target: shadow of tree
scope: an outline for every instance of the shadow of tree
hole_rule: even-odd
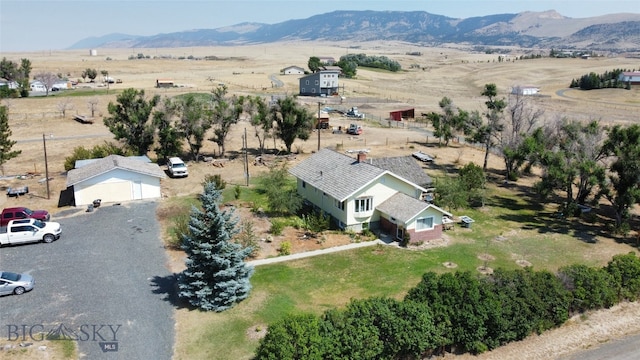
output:
[[[171,304],[178,309],[195,309],[186,301],[181,299],[178,295],[178,289],[177,274],[172,274],[165,276],[154,276],[151,281],[151,285],[153,289],[152,292],[156,294],[164,295],[163,300],[167,301]]]

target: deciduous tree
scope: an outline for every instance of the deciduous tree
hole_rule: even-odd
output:
[[[439,139],[439,145],[443,141],[445,142],[445,146],[448,146],[450,140],[454,138],[454,134],[456,130],[462,128],[463,124],[467,121],[468,113],[457,108],[453,103],[451,99],[447,97],[443,97],[439,103],[442,113],[438,113],[432,112],[426,115],[431,122],[434,128],[433,135]]]
[[[190,154],[194,160],[198,159],[207,131],[212,127],[211,112],[203,101],[192,94],[188,94],[184,96],[173,99],[176,106],[177,115],[179,119],[177,124],[177,128],[180,132],[188,145]]]
[[[285,162],[281,165],[275,165],[270,167],[268,172],[260,176],[258,181],[260,189],[264,192],[267,198],[269,209],[276,214],[294,214],[302,207],[302,199],[297,193],[296,189],[288,180],[288,172]]]
[[[516,180],[519,175],[522,166],[529,158],[531,149],[526,142],[527,137],[531,135],[536,128],[538,122],[544,113],[543,109],[536,109],[530,101],[524,96],[518,93],[510,95],[508,99],[507,116],[503,129],[500,134],[497,146],[505,162],[506,176],[507,180]]]
[[[156,95],[147,101],[144,90],[137,90],[129,87],[116,97],[116,103],[110,102],[108,105],[108,111],[111,116],[104,118],[104,123],[115,136],[116,140],[121,140],[138,155],[146,155],[154,141],[155,128],[152,121],[151,116],[153,109],[160,100],[160,96]]]
[[[66,97],[63,97],[57,104],[58,109],[64,119],[66,117],[66,113],[68,110],[72,110],[74,109],[74,105],[70,98]]]
[[[624,128],[622,125],[615,125],[609,132],[608,137],[603,146],[603,153],[611,157],[612,162],[609,168],[608,182],[602,184],[602,194],[607,198],[614,208],[616,217],[616,227],[619,228],[627,223],[630,214],[629,211],[632,206],[640,201],[640,125],[636,124]]]
[[[158,132],[157,135],[158,139],[155,151],[159,159],[163,159],[165,163],[171,156],[179,155],[182,151],[182,143],[183,137],[176,125],[176,119],[177,105],[169,98],[165,98],[162,102],[159,109],[153,112],[153,123]]]
[[[254,129],[255,136],[258,140],[260,154],[264,154],[266,139],[270,136],[272,136],[273,126],[273,120],[269,115],[269,108],[264,99],[258,96],[253,97],[249,96],[244,100],[244,112],[249,115],[249,120]]]
[[[468,119],[465,127],[466,133],[470,134],[472,141],[484,145],[485,151],[483,170],[486,171],[488,164],[488,158],[491,151],[495,146],[498,140],[499,133],[503,130],[503,111],[506,106],[505,99],[497,99],[497,86],[492,83],[490,84],[485,84],[484,89],[481,95],[487,97],[486,105],[488,112],[485,113],[486,122],[484,122],[477,112],[473,112]]]
[[[95,112],[99,103],[99,98],[97,97],[92,97],[87,100],[87,106],[91,113],[91,117],[93,117],[95,116]]]
[[[318,57],[314,56],[313,56],[309,58],[308,63],[308,67],[310,70],[310,71],[314,73],[318,71],[322,66],[322,62],[321,61]]]
[[[309,139],[311,133],[313,128],[313,116],[305,108],[300,106],[292,95],[287,97],[278,99],[275,105],[271,109],[271,115],[272,121],[276,123],[275,132],[275,136],[284,142],[287,152],[290,153],[293,142],[297,139],[305,140]]]
[[[35,80],[39,81],[45,86],[46,92],[47,97],[50,90],[51,90],[53,86],[59,79],[57,75],[51,72],[40,72],[35,75]]]
[[[224,85],[222,85],[213,90],[213,108],[211,112],[212,116],[212,123],[214,134],[211,140],[217,144],[219,149],[219,155],[224,157],[225,151],[225,142],[232,125],[236,124],[239,120],[239,117],[243,110],[242,99],[237,96],[227,96],[228,88]]]

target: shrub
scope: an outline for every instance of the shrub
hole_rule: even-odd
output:
[[[180,214],[172,217],[172,225],[169,232],[170,235],[166,243],[167,247],[173,249],[181,249],[183,241],[183,234],[189,233],[189,229],[188,225],[190,216],[186,213],[184,214]]]
[[[318,233],[329,229],[330,223],[330,218],[323,212],[314,212],[302,216],[303,225],[304,229],[311,232]]]
[[[278,250],[278,251],[280,254],[281,255],[290,255],[292,246],[290,242],[288,241],[283,241],[280,246]]]
[[[207,183],[211,182],[215,184],[215,188],[219,190],[222,190],[226,188],[226,183],[222,178],[220,174],[209,174],[207,175],[206,175],[203,183],[202,184],[203,186]]]
[[[271,223],[270,233],[277,236],[277,235],[281,235],[285,226],[285,222],[281,220],[277,219],[273,219],[272,218]]]
[[[254,231],[253,222],[246,220],[241,223],[241,227],[236,239],[240,245],[244,248],[251,248],[251,252],[248,257],[255,258],[258,254],[260,248],[258,238]]]
[[[241,195],[241,189],[240,185],[235,185],[234,190],[234,198],[237,200],[239,200]]]

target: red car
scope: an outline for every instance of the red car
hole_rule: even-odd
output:
[[[32,210],[28,208],[24,207],[15,207],[11,208],[4,208],[0,216],[0,226],[7,226],[10,220],[15,220],[28,218],[32,218],[44,221],[50,221],[50,214],[45,210]]]

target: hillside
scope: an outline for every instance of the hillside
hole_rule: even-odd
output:
[[[400,41],[426,46],[436,46],[448,43],[457,43],[480,46],[514,46],[532,48],[552,48],[620,52],[637,50],[640,46],[640,14],[622,13],[577,19],[565,17],[553,10],[542,12],[524,12],[517,14],[499,14],[463,19],[457,19],[421,11],[338,11],[317,15],[304,19],[296,19],[274,24],[245,23],[214,29],[201,29],[147,36],[139,36],[123,34],[112,34],[80,40],[68,49],[99,48],[150,48],[216,46],[269,43],[285,41]]]

